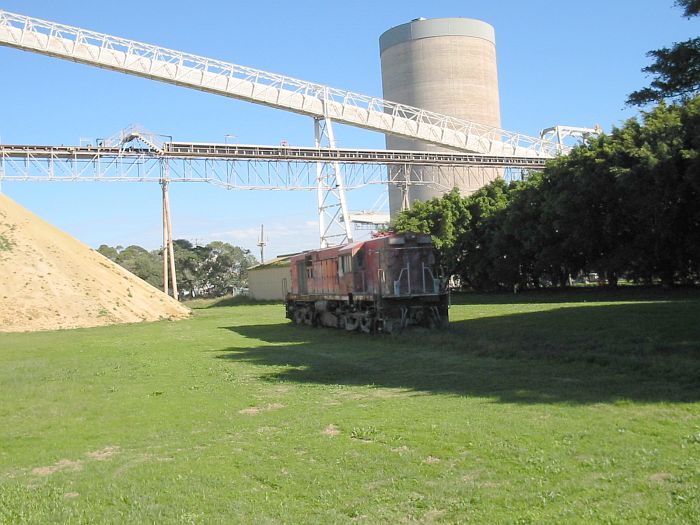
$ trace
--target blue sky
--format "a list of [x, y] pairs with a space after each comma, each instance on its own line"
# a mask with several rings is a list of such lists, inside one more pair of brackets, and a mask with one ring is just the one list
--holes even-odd
[[[536, 136], [540, 129], [556, 124], [583, 126], [601, 125], [605, 131], [638, 112], [623, 105], [627, 95], [648, 82], [640, 70], [647, 64], [646, 52], [699, 34], [699, 19], [685, 20], [671, 0], [594, 0], [562, 3], [471, 0], [318, 2], [314, 1], [200, 1], [194, 4], [159, 0], [125, 3], [85, 1], [0, 0], [1, 9], [142, 41], [377, 96], [382, 95], [378, 42], [379, 35], [389, 28], [421, 16], [428, 18], [457, 16], [481, 19], [495, 26], [498, 58], [502, 127]], [[7, 144], [77, 144], [82, 137], [106, 137], [133, 123], [180, 140], [224, 142], [224, 135], [234, 134], [238, 143], [313, 145], [313, 126], [310, 118], [135, 77], [0, 47], [2, 116], [0, 120], [0, 139]], [[315, 193], [229, 191], [203, 184], [172, 184], [171, 195], [174, 237], [200, 241], [223, 240], [256, 251], [255, 242], [262, 223], [269, 235], [268, 256], [317, 246]], [[161, 240], [160, 189], [156, 184], [44, 183], [4, 182], [1, 192], [91, 246], [139, 244], [152, 250]], [[383, 135], [339, 125], [335, 133], [340, 147], [384, 148]], [[368, 208], [384, 188], [376, 187], [371, 191], [348, 193], [350, 209]]]

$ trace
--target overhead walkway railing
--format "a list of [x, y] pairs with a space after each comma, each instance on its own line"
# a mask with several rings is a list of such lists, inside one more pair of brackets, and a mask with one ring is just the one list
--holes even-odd
[[346, 124], [426, 142], [458, 150], [498, 156], [532, 157], [549, 158], [558, 154], [557, 145], [542, 139], [487, 126], [414, 107], [251, 68], [52, 22], [29, 17], [0, 10], [0, 44], [11, 47], [135, 75], [324, 119], [328, 118]]

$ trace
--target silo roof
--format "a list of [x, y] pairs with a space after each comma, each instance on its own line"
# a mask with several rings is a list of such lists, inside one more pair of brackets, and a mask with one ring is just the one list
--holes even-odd
[[410, 22], [389, 29], [380, 36], [380, 53], [386, 49], [400, 43], [424, 38], [450, 36], [464, 36], [484, 39], [495, 44], [495, 32], [493, 26], [480, 20], [467, 18], [437, 18], [435, 19], [416, 19]]

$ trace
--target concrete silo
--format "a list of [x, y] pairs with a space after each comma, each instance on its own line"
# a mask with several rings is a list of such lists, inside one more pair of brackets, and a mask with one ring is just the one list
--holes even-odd
[[[417, 19], [390, 29], [381, 35], [380, 42], [383, 94], [385, 99], [500, 128], [500, 112], [494, 27], [482, 21], [465, 18], [440, 18], [436, 19]], [[435, 179], [450, 190], [455, 181], [463, 194], [469, 194], [499, 175], [499, 170], [442, 170], [426, 167], [415, 168], [410, 178], [416, 178], [420, 169], [420, 176]], [[442, 190], [418, 185], [410, 185], [407, 197], [405, 187], [390, 186], [389, 195], [392, 218], [400, 210], [404, 201], [425, 200], [441, 195]], [[387, 135], [386, 144], [388, 149], [428, 151], [449, 151], [426, 143]], [[403, 179], [403, 173], [397, 177]]]

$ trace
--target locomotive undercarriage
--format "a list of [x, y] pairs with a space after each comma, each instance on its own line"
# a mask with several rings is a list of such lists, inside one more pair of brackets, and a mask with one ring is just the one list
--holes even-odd
[[288, 300], [286, 316], [297, 325], [323, 326], [367, 333], [380, 333], [399, 334], [408, 326], [421, 326], [429, 328], [445, 328], [448, 324], [448, 301], [447, 294], [437, 295], [418, 295], [395, 298], [357, 298], [350, 295], [329, 299], [325, 298], [303, 297]]

